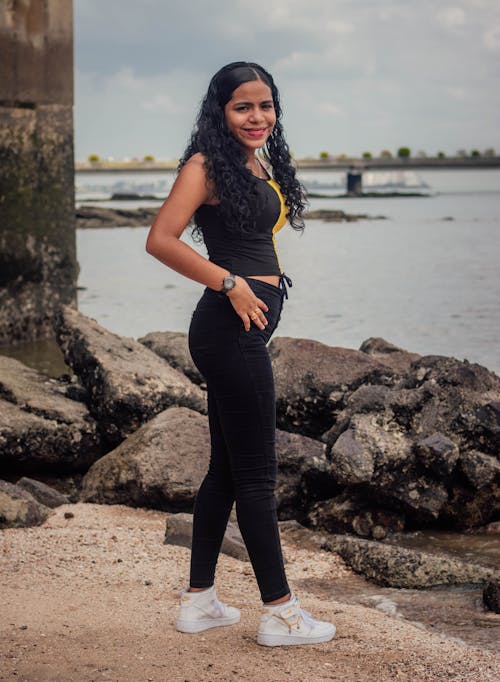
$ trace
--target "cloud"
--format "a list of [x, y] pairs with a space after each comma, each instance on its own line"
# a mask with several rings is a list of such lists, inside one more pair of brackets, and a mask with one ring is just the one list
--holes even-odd
[[114, 73], [107, 74], [75, 72], [76, 85], [75, 118], [77, 158], [83, 158], [93, 151], [103, 156], [141, 156], [148, 152], [162, 158], [176, 158], [181, 152], [193, 124], [201, 90], [205, 85], [197, 74], [180, 68], [160, 74], [140, 75], [128, 66]]
[[318, 107], [318, 111], [322, 114], [326, 114], [330, 116], [337, 116], [343, 114], [342, 108], [336, 104], [332, 102], [326, 101], [322, 101]]
[[468, 98], [469, 94], [464, 88], [458, 87], [446, 87], [445, 92], [451, 97], [457, 100], [463, 100]]
[[492, 51], [499, 52], [500, 50], [500, 25], [496, 25], [498, 26], [494, 26], [485, 32], [483, 36], [483, 42], [487, 49]]
[[421, 0], [411, 3], [406, 0], [304, 0], [221, 0], [208, 6], [205, 0], [143, 0], [75, 0], [76, 109], [76, 150], [80, 158], [93, 151], [114, 156], [134, 156], [150, 151], [159, 157], [173, 158], [181, 153], [210, 77], [222, 64], [241, 59], [260, 62], [273, 73], [282, 95], [288, 140], [296, 155], [310, 155], [328, 147], [348, 153], [370, 149], [392, 148], [403, 143], [416, 148], [455, 150], [462, 147], [500, 147], [500, 134], [493, 112], [500, 110], [500, 93], [498, 88], [500, 39], [500, 4], [487, 0]]
[[141, 102], [141, 108], [147, 111], [151, 111], [171, 113], [178, 113], [184, 110], [178, 106], [168, 94], [156, 94], [149, 99]]
[[446, 29], [455, 29], [464, 26], [466, 22], [466, 13], [462, 7], [452, 6], [443, 8], [437, 12], [436, 17], [439, 24]]

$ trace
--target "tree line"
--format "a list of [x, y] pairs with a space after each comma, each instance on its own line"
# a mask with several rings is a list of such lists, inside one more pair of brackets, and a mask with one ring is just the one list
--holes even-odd
[[[413, 158], [465, 158], [469, 157], [474, 158], [480, 157], [489, 158], [495, 157], [496, 153], [493, 148], [489, 148], [482, 151], [475, 149], [468, 151], [463, 149], [458, 150], [455, 155], [448, 155], [443, 151], [438, 151], [434, 157], [421, 150], [416, 152]], [[396, 157], [404, 159], [412, 157], [412, 150], [407, 146], [400, 146], [394, 154], [389, 149], [384, 149], [379, 153], [378, 158], [391, 158]], [[355, 157], [342, 153], [343, 154], [333, 155], [327, 151], [322, 151], [319, 155], [319, 159], [336, 159], [341, 160]], [[377, 158], [378, 157], [368, 150], [362, 153], [361, 157], [365, 159]]]

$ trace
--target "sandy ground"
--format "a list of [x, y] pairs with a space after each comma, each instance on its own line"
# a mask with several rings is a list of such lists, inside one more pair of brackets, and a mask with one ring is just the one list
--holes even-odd
[[[67, 682], [71, 681], [180, 682], [252, 680], [266, 682], [331, 680], [365, 682], [446, 680], [487, 682], [500, 679], [500, 656], [421, 629], [405, 621], [366, 607], [325, 600], [307, 588], [303, 578], [334, 580], [348, 570], [336, 554], [309, 551], [285, 544], [287, 571], [292, 587], [296, 587], [304, 607], [323, 620], [332, 620], [337, 626], [337, 635], [330, 643], [297, 647], [264, 648], [255, 644], [260, 607], [256, 585], [249, 565], [223, 555], [219, 561], [217, 587], [221, 599], [242, 609], [240, 624], [191, 636], [174, 631], [179, 590], [184, 586], [189, 566], [189, 550], [163, 544], [165, 514], [125, 507], [79, 504], [60, 507], [41, 528], [0, 531], [1, 600], [0, 605], [0, 680]], [[64, 518], [67, 512], [74, 513], [74, 518]]]

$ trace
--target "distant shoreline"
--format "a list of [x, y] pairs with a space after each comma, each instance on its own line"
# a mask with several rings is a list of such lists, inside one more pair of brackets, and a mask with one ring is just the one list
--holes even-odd
[[[299, 170], [336, 170], [340, 171], [353, 170], [404, 170], [427, 169], [485, 169], [500, 168], [500, 156], [493, 157], [437, 158], [411, 158], [407, 159], [395, 158], [383, 158], [361, 159], [357, 158], [341, 159], [300, 159], [296, 162]], [[121, 172], [155, 172], [176, 171], [177, 161], [127, 161], [100, 161], [98, 162], [75, 162], [75, 171], [82, 173]]]

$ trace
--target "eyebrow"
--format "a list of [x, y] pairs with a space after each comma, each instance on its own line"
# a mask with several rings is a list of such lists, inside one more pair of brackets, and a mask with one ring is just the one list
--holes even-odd
[[[255, 102], [241, 100], [237, 100], [232, 104], [236, 105], [240, 105], [244, 104], [247, 105], [251, 105]], [[259, 102], [259, 104], [265, 104], [274, 103], [272, 99], [267, 99]]]

